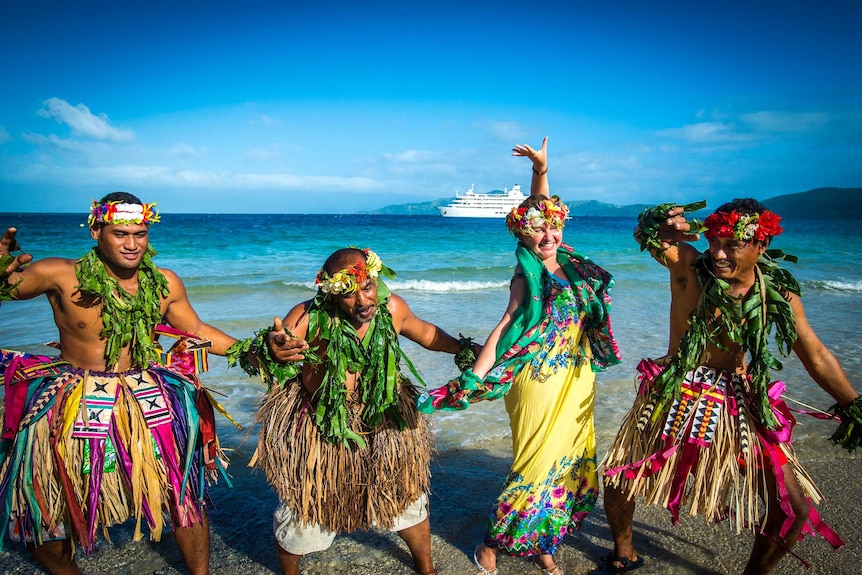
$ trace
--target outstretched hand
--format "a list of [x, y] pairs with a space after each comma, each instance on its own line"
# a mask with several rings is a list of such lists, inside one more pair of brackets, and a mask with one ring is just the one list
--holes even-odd
[[522, 144], [514, 146], [512, 153], [513, 156], [520, 156], [530, 158], [534, 165], [534, 168], [538, 171], [543, 171], [547, 166], [547, 135], [543, 140], [541, 148], [537, 150], [526, 144]]
[[700, 239], [700, 233], [690, 233], [691, 226], [685, 216], [685, 211], [683, 207], [679, 206], [672, 209], [668, 212], [668, 218], [665, 226], [662, 226], [661, 242], [664, 250], [674, 243], [683, 242], [692, 242]]
[[[15, 227], [9, 227], [0, 239], [0, 256], [11, 256], [12, 251], [21, 250], [15, 238], [17, 231]], [[32, 255], [24, 253], [22, 253], [12, 259], [5, 267], [5, 269], [0, 269], [0, 275], [6, 275], [16, 271], [22, 266], [32, 261]]]
[[304, 340], [297, 338], [293, 338], [284, 328], [283, 323], [281, 318], [275, 317], [273, 321], [273, 329], [267, 334], [267, 342], [273, 356], [277, 361], [284, 362], [296, 362], [304, 360], [303, 352], [309, 348], [308, 343]]

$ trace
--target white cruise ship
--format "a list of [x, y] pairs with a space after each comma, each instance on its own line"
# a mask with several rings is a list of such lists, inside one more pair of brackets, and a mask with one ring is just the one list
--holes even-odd
[[465, 194], [456, 194], [456, 200], [445, 206], [438, 206], [437, 209], [443, 217], [470, 217], [493, 218], [505, 218], [514, 206], [516, 207], [527, 198], [521, 191], [519, 184], [515, 184], [511, 190], [504, 188], [503, 192], [493, 192], [485, 194], [475, 193], [473, 185]]

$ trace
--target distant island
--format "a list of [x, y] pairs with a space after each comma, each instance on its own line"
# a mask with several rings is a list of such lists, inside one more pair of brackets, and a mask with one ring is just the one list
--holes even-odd
[[[803, 192], [775, 196], [760, 202], [786, 219], [839, 219], [851, 220], [862, 219], [862, 188], [829, 188], [818, 188]], [[635, 217], [650, 204], [633, 204], [623, 205], [607, 203], [594, 200], [577, 200], [566, 202], [572, 216], [624, 217], [629, 218]], [[451, 197], [425, 202], [390, 205], [367, 213], [397, 215], [440, 215], [436, 207], [452, 202], [455, 198]], [[709, 213], [718, 205], [711, 205], [703, 213]]]

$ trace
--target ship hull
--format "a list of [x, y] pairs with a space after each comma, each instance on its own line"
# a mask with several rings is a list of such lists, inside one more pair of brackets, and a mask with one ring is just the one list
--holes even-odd
[[478, 194], [474, 193], [472, 188], [463, 195], [457, 195], [454, 202], [444, 206], [437, 206], [437, 210], [444, 217], [467, 218], [504, 218], [527, 197], [520, 192], [520, 186], [516, 184], [511, 191], [506, 188], [503, 193]]

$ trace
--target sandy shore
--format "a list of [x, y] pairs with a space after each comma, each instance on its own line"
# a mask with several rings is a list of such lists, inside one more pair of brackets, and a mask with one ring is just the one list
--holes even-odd
[[[504, 441], [486, 448], [441, 452], [433, 465], [431, 512], [434, 560], [440, 574], [474, 574], [470, 557], [473, 546], [481, 540], [487, 514], [510, 464], [509, 445]], [[277, 501], [260, 473], [246, 469], [250, 448], [234, 453], [231, 468], [234, 478], [234, 489], [217, 486], [213, 493], [218, 509], [212, 515], [211, 572], [221, 575], [277, 573], [270, 516]], [[738, 574], [748, 555], [753, 536], [747, 532], [737, 536], [727, 525], [708, 525], [700, 518], [684, 517], [678, 526], [671, 526], [666, 510], [640, 508], [636, 516], [636, 545], [648, 563], [637, 572], [645, 574]], [[774, 573], [856, 574], [862, 564], [862, 526], [862, 489], [859, 482], [861, 455], [851, 455], [834, 448], [824, 438], [822, 450], [802, 460], [829, 499], [820, 506], [824, 518], [847, 541], [845, 549], [836, 553], [823, 539], [807, 538], [796, 547], [796, 552], [811, 565], [809, 570], [794, 558], [785, 558]], [[331, 575], [345, 573], [376, 575], [413, 573], [408, 549], [395, 534], [373, 531], [339, 536], [330, 550], [304, 558], [302, 571], [307, 575]], [[155, 572], [168, 575], [188, 573], [170, 534], [160, 542], [131, 542], [130, 530], [124, 526], [111, 530], [112, 544], [103, 542], [91, 557], [80, 557], [79, 563], [85, 574], [141, 575]], [[566, 538], [557, 557], [569, 575], [589, 572], [610, 546], [610, 535], [600, 507], [587, 519], [580, 534]], [[42, 572], [23, 549], [7, 542], [9, 548], [0, 554], [0, 572], [15, 575]], [[530, 563], [520, 559], [500, 557], [500, 575], [539, 573]]]

